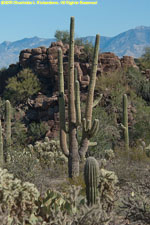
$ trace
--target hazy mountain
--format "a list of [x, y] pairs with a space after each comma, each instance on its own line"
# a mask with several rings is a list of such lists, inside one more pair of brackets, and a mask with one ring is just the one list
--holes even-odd
[[[136, 27], [135, 29], [131, 29], [127, 31], [115, 36], [116, 37], [103, 37], [102, 35], [100, 42], [100, 46], [101, 52], [113, 52], [120, 57], [124, 55], [127, 55], [135, 57], [139, 57], [143, 54], [144, 50], [144, 48], [148, 46], [150, 47], [150, 27], [140, 26], [142, 27]], [[54, 38], [48, 39], [36, 37], [32, 37], [34, 38], [25, 38], [21, 40], [13, 42], [6, 42], [6, 41], [0, 44], [0, 67], [8, 66], [10, 64], [17, 62], [19, 58], [19, 54], [22, 49], [31, 48], [35, 48], [41, 46], [46, 46], [46, 47], [50, 46], [51, 42], [55, 41], [55, 39]], [[82, 39], [86, 41], [87, 40], [92, 43], [94, 43], [95, 39], [95, 37], [91, 36], [87, 36], [89, 37], [83, 37]]]
[[6, 67], [11, 64], [16, 62], [19, 61], [19, 54], [21, 50], [28, 48], [35, 48], [40, 46], [44, 46], [48, 47], [51, 43], [52, 42], [56, 40], [53, 38], [50, 39], [35, 37], [31, 38], [24, 38], [24, 39], [13, 42], [6, 42], [6, 41], [0, 44], [0, 67]]
[[148, 46], [150, 47], [150, 27], [141, 26], [134, 29], [129, 30], [118, 35], [108, 40], [108, 41], [103, 49], [103, 51], [108, 51], [113, 52], [117, 55], [121, 57], [121, 56], [126, 55], [132, 56], [136, 58], [141, 56], [143, 54], [144, 50], [144, 48]]

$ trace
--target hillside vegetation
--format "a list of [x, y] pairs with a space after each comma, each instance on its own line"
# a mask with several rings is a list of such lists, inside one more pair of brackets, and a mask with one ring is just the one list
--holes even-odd
[[[1, 85], [0, 112], [1, 116], [0, 129], [0, 224], [5, 225], [99, 225], [121, 225], [125, 224], [138, 225], [150, 224], [150, 202], [149, 198], [150, 188], [149, 174], [150, 168], [150, 47], [146, 49], [142, 57], [136, 60], [137, 67], [126, 68], [110, 73], [97, 75], [95, 91], [90, 81], [90, 87], [79, 91], [80, 85], [77, 74], [72, 71], [73, 82], [68, 81], [69, 90], [64, 89], [63, 76], [59, 81], [59, 94], [57, 91], [57, 110], [59, 105], [60, 138], [58, 133], [53, 139], [47, 138], [48, 128], [48, 122], [35, 119], [32, 123], [28, 120], [29, 106], [39, 93], [52, 97], [53, 93], [48, 92], [49, 83], [44, 82], [29, 68], [22, 69], [16, 67], [15, 71], [3, 68], [0, 72]], [[70, 137], [80, 144], [87, 138], [89, 142], [84, 155], [79, 148], [79, 172], [76, 167], [73, 174], [76, 160], [73, 155], [73, 147], [70, 143]], [[96, 66], [96, 54], [99, 36], [97, 35], [97, 44], [94, 51], [87, 43], [85, 53]], [[88, 90], [93, 90], [95, 100], [92, 105], [86, 102]], [[72, 93], [71, 84], [75, 91], [76, 101], [71, 104], [68, 95]], [[62, 76], [62, 53], [59, 48], [59, 75]], [[91, 107], [92, 113], [92, 121], [82, 117]], [[76, 107], [76, 124], [71, 121], [72, 117], [71, 113], [72, 107]], [[65, 152], [63, 144], [69, 143], [68, 148], [69, 153]], [[83, 95], [80, 108], [79, 94]], [[68, 101], [71, 106], [70, 110], [67, 114]], [[91, 57], [91, 51], [95, 53], [95, 57]], [[71, 67], [73, 58], [69, 57]], [[65, 135], [70, 135], [66, 139]]]

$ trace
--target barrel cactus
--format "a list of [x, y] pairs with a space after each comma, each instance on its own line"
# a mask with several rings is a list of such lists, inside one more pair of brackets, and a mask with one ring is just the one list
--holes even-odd
[[87, 202], [88, 206], [92, 206], [92, 205], [96, 204], [98, 195], [98, 184], [99, 170], [99, 166], [97, 161], [94, 157], [90, 157], [88, 158], [87, 158], [84, 169], [84, 176], [86, 187], [86, 192]]

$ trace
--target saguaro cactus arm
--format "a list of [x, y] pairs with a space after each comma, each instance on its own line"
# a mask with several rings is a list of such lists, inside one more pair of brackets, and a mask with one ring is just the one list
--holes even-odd
[[75, 79], [75, 99], [76, 113], [76, 122], [77, 126], [81, 125], [81, 115], [80, 100], [80, 85], [78, 80], [77, 79], [77, 70], [75, 67], [75, 72], [74, 70], [75, 74], [75, 77], [74, 75]]
[[64, 90], [64, 85], [63, 68], [63, 63], [62, 50], [60, 49], [58, 49], [58, 66], [59, 82], [59, 110], [60, 126], [60, 146], [62, 150], [65, 155], [66, 156], [68, 157], [69, 156], [69, 152], [67, 144], [66, 133], [65, 115], [65, 107]]
[[[93, 104], [94, 92], [96, 80], [96, 76], [98, 60], [99, 46], [100, 39], [100, 35], [96, 35], [96, 38], [94, 52], [92, 69], [88, 91], [88, 95], [86, 105], [85, 113], [85, 117], [83, 121], [83, 127], [82, 138], [80, 147], [79, 152], [81, 158], [84, 158], [86, 152], [88, 148], [89, 140], [98, 130], [99, 128], [99, 124], [97, 120], [96, 119], [96, 123], [95, 120], [92, 126], [92, 114]], [[95, 132], [93, 132], [93, 128], [94, 130]], [[86, 130], [85, 128], [86, 126]], [[91, 129], [92, 127], [92, 131]]]
[[96, 36], [96, 38], [94, 52], [92, 68], [90, 79], [90, 81], [88, 89], [88, 95], [86, 105], [85, 112], [85, 116], [86, 120], [90, 120], [92, 123], [92, 110], [93, 106], [94, 92], [96, 80], [97, 67], [98, 61], [99, 48], [100, 36], [98, 33]]
[[97, 106], [101, 100], [103, 96], [101, 93], [100, 96], [96, 99], [94, 100], [93, 104], [93, 108]]

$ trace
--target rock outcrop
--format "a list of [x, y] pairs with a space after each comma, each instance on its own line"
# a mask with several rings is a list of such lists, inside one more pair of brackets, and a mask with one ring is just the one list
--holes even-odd
[[[50, 44], [52, 45], [49, 48], [41, 47], [33, 49], [27, 49], [23, 50], [20, 54], [19, 61], [20, 67], [24, 68], [28, 67], [32, 69], [40, 78], [45, 80], [49, 84], [49, 88], [53, 94], [52, 97], [48, 97], [40, 93], [38, 95], [35, 99], [28, 102], [29, 109], [27, 115], [28, 119], [31, 121], [44, 121], [48, 124], [49, 128], [47, 135], [51, 138], [55, 137], [59, 128], [58, 102], [57, 100], [58, 92], [58, 58], [58, 48], [61, 48], [63, 53], [64, 78], [65, 82], [65, 87], [67, 87], [68, 62], [69, 49], [69, 45], [65, 44], [64, 46], [61, 41]], [[107, 52], [99, 55], [98, 61], [98, 65], [97, 76], [104, 74], [111, 73], [126, 67], [136, 67], [136, 65], [133, 58], [126, 56], [121, 59], [113, 53]], [[78, 71], [78, 78], [80, 82], [81, 96], [82, 100], [86, 99], [85, 98], [85, 91], [88, 86], [90, 78], [91, 61], [87, 54], [85, 54], [83, 46], [75, 46], [75, 66]]]
[[[68, 44], [62, 45], [64, 44], [60, 40], [60, 42], [53, 42], [49, 48], [41, 47], [33, 49], [26, 49], [20, 52], [19, 61], [20, 65], [24, 68], [28, 67], [30, 68], [38, 75], [45, 78], [49, 78], [51, 81], [51, 87], [53, 88], [53, 92], [58, 90], [58, 72], [57, 67], [58, 61], [57, 57], [58, 53], [58, 48], [62, 48], [63, 54], [64, 69], [65, 85], [66, 87], [67, 80], [68, 66], [68, 62], [69, 48]], [[97, 75], [101, 75], [102, 73], [106, 73], [113, 72], [122, 68], [131, 66], [136, 67], [133, 57], [125, 56], [121, 59], [113, 53], [109, 52], [105, 53], [103, 53], [99, 55], [98, 62], [98, 66]], [[85, 88], [84, 87], [88, 86], [90, 77], [89, 76], [91, 68], [91, 63], [84, 51], [84, 47], [82, 46], [75, 46], [75, 66], [77, 67], [78, 71], [78, 78], [82, 87]]]

